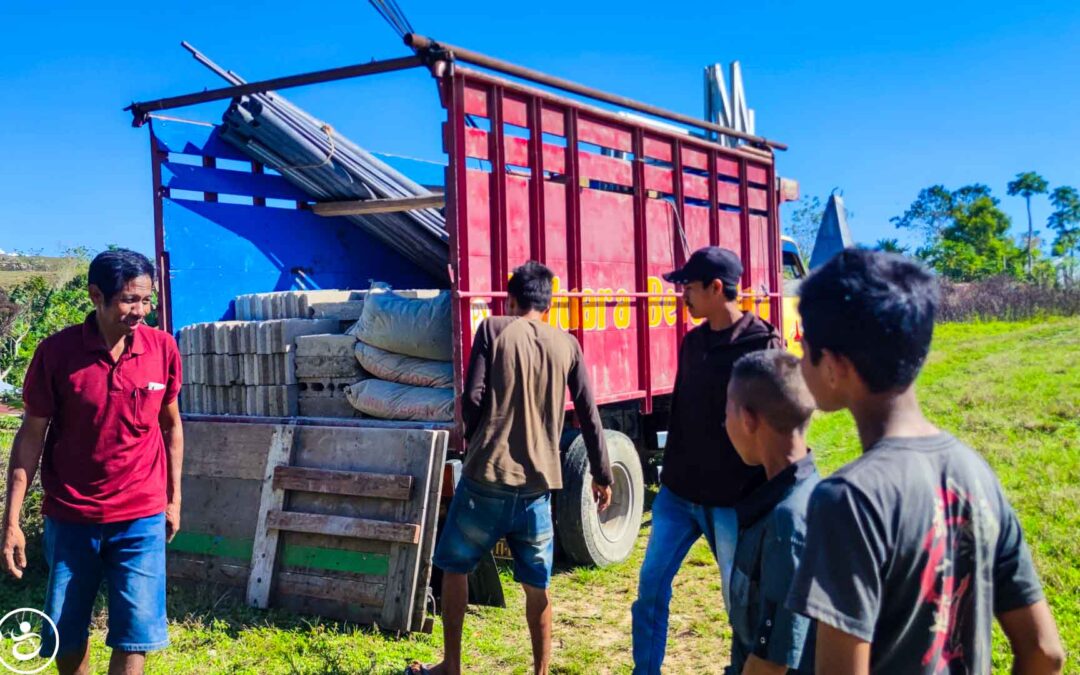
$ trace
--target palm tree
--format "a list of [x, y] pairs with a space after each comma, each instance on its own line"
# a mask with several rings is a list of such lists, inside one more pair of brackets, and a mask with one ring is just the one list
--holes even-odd
[[883, 238], [878, 240], [874, 247], [878, 251], [894, 253], [906, 255], [908, 251], [908, 247], [901, 245], [897, 239], [893, 238]]
[[1023, 196], [1026, 201], [1028, 221], [1029, 225], [1027, 239], [1027, 273], [1031, 275], [1033, 263], [1033, 224], [1030, 205], [1032, 195], [1048, 193], [1048, 182], [1037, 173], [1028, 171], [1018, 174], [1015, 180], [1007, 184], [1007, 193], [1011, 196]]

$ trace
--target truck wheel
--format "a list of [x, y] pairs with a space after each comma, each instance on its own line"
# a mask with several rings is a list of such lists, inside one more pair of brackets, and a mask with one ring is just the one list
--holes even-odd
[[613, 477], [611, 504], [603, 513], [598, 513], [591, 491], [592, 480], [584, 440], [579, 433], [562, 456], [563, 489], [556, 493], [555, 508], [557, 537], [561, 548], [572, 562], [580, 565], [605, 566], [621, 562], [628, 558], [635, 544], [642, 517], [644, 488], [642, 468], [633, 442], [623, 433], [604, 430]]

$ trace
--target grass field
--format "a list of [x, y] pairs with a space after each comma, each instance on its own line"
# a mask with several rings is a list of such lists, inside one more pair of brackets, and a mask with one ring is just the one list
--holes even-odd
[[[1080, 654], [1080, 450], [1080, 318], [1021, 324], [956, 324], [939, 326], [931, 359], [921, 378], [921, 396], [932, 419], [982, 452], [996, 470], [1021, 518], [1069, 654]], [[147, 660], [149, 673], [397, 673], [412, 658], [435, 660], [441, 644], [437, 622], [435, 634], [396, 638], [368, 630], [281, 613], [249, 611], [230, 598], [206, 590], [173, 592], [169, 602], [172, 648]], [[630, 659], [630, 608], [649, 526], [647, 519], [633, 556], [626, 563], [606, 569], [559, 570], [553, 582], [555, 613], [554, 673], [629, 673]], [[719, 672], [727, 658], [729, 633], [721, 603], [719, 580], [709, 552], [703, 541], [696, 544], [675, 583], [666, 673]], [[475, 608], [469, 611], [466, 628], [466, 665], [468, 672], [531, 673], [522, 595], [505, 576], [508, 609]], [[859, 453], [853, 422], [846, 413], [817, 417], [811, 429], [811, 441], [824, 472], [830, 472]], [[25, 582], [0, 581], [0, 609], [42, 605], [45, 570], [38, 561]], [[93, 635], [95, 672], [105, 672], [104, 615], [98, 614]], [[995, 672], [1007, 673], [1008, 661], [1000, 633], [995, 639]], [[0, 430], [0, 446], [6, 456], [12, 433]], [[35, 535], [30, 553], [39, 561], [40, 548]], [[41, 522], [33, 517], [26, 529], [35, 532]], [[1066, 671], [1080, 673], [1075, 659]]]

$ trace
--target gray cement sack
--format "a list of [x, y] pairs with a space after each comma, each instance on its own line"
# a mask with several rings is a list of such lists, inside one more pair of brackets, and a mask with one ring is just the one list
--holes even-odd
[[451, 362], [424, 359], [392, 353], [358, 341], [355, 346], [356, 359], [364, 370], [380, 379], [420, 387], [453, 388], [453, 366]]
[[358, 382], [346, 388], [346, 396], [353, 407], [366, 415], [381, 419], [427, 421], [453, 421], [454, 403], [453, 390], [436, 388], [410, 386], [376, 379], [370, 379]]
[[392, 353], [439, 361], [452, 361], [450, 302], [449, 292], [443, 292], [433, 299], [404, 298], [392, 293], [371, 293], [366, 297], [361, 315], [355, 329], [355, 334], [362, 342]]

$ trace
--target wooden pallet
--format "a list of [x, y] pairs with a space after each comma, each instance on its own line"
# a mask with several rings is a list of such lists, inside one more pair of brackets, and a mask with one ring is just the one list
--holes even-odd
[[186, 421], [182, 530], [169, 548], [169, 573], [171, 578], [227, 584], [241, 590], [252, 607], [273, 606], [400, 631], [422, 630], [425, 625], [425, 598], [430, 576], [439, 494], [448, 439], [447, 432], [413, 428], [372, 428], [349, 426], [299, 426], [287, 423]]

